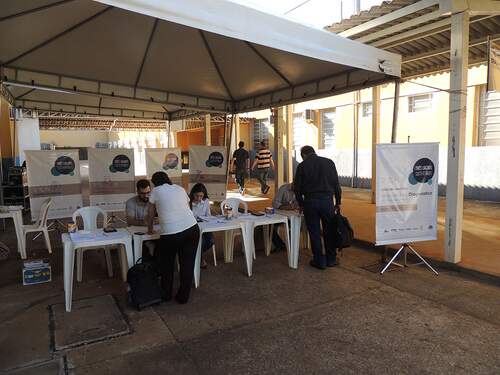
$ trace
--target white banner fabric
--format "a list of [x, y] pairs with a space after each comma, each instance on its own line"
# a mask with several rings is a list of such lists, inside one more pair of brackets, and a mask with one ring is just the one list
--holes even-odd
[[415, 143], [413, 144], [377, 144], [376, 149], [376, 245], [399, 244], [421, 241], [437, 240], [438, 181], [439, 143]]
[[134, 149], [88, 149], [89, 169], [89, 191], [90, 205], [99, 207], [105, 211], [114, 212], [124, 211], [126, 201], [135, 195]]
[[55, 219], [71, 217], [74, 211], [83, 206], [81, 188], [80, 167], [78, 150], [26, 150], [25, 153], [27, 169], [28, 185], [30, 197], [31, 215], [33, 221], [37, 220], [40, 212], [40, 208], [43, 202], [48, 198], [52, 198], [52, 202], [48, 213], [48, 219]]
[[189, 151], [189, 191], [195, 183], [203, 183], [207, 188], [209, 199], [216, 201], [221, 201], [226, 198], [227, 182], [227, 148], [220, 146], [190, 146]]
[[146, 148], [145, 151], [146, 165], [147, 177], [150, 178], [155, 172], [162, 171], [167, 173], [173, 183], [182, 185], [182, 167], [181, 148]]

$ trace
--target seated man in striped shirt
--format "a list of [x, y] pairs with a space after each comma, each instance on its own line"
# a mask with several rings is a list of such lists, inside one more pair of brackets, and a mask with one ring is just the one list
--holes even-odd
[[271, 151], [267, 148], [265, 142], [261, 140], [260, 144], [260, 148], [256, 155], [254, 162], [252, 166], [252, 171], [257, 166], [258, 178], [261, 185], [261, 192], [266, 195], [270, 188], [267, 184], [267, 178], [270, 168], [274, 170], [274, 164]]

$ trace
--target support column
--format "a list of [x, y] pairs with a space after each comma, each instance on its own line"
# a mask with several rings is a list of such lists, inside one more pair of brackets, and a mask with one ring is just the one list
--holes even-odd
[[0, 158], [1, 156], [0, 165], [0, 180], [2, 181], [6, 178], [7, 172], [9, 167], [14, 166], [15, 160], [14, 161], [15, 156], [13, 151], [13, 145], [14, 143], [12, 139], [11, 132], [9, 110], [9, 104], [4, 98], [0, 96]]
[[205, 117], [205, 124], [204, 128], [205, 132], [205, 145], [209, 146], [210, 144], [211, 146], [211, 116], [210, 114], [206, 114]]
[[234, 120], [233, 128], [231, 136], [231, 143], [230, 156], [232, 156], [233, 152], [238, 148], [238, 144], [241, 139], [240, 138], [240, 119], [239, 115], [235, 115]]
[[397, 139], [397, 125], [399, 109], [400, 84], [400, 80], [396, 80], [395, 83], [394, 103], [393, 110], [393, 119], [391, 137], [391, 143], [396, 143]]
[[273, 109], [274, 129], [274, 157], [275, 167], [274, 172], [275, 190], [276, 192], [284, 182], [284, 178], [283, 137], [285, 125], [284, 112], [284, 107], [281, 107]]
[[360, 94], [360, 90], [354, 92], [354, 100], [353, 111], [354, 115], [353, 122], [353, 166], [351, 188], [358, 188], [358, 150], [359, 136], [358, 138], [359, 132], [359, 112]]
[[380, 86], [376, 86], [372, 88], [372, 138], [371, 161], [371, 177], [371, 203], [376, 203], [376, 144], [379, 143], [380, 135]]
[[294, 148], [293, 150], [294, 145], [293, 138], [293, 105], [287, 105], [286, 108], [286, 151], [287, 155], [286, 162], [286, 174], [287, 182], [289, 183], [293, 182], [294, 173], [293, 166], [293, 156]]
[[450, 81], [449, 128], [447, 170], [445, 242], [445, 260], [454, 263], [460, 262], [461, 256], [463, 212], [464, 171], [465, 137], [466, 119], [467, 87], [469, 29], [469, 15], [466, 11], [451, 16], [451, 41], [450, 56], [451, 62]]

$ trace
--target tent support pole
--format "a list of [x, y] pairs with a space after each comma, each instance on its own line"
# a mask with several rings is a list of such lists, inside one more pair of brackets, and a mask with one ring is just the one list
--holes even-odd
[[464, 166], [465, 144], [467, 92], [469, 32], [469, 15], [466, 11], [451, 15], [450, 82], [449, 109], [450, 113], [449, 120], [446, 196], [445, 250], [444, 256], [446, 261], [456, 263], [461, 262], [464, 185]]
[[400, 80], [396, 80], [395, 83], [394, 103], [393, 110], [393, 119], [392, 126], [391, 139], [391, 143], [396, 143], [397, 137], [397, 124], [399, 108], [400, 85]]
[[[229, 135], [229, 142], [226, 141], [226, 136], [224, 136], [224, 140], [226, 143], [227, 158], [226, 175], [226, 192], [227, 190], [229, 181], [230, 173], [230, 165], [231, 163], [229, 162], [231, 157], [230, 152], [232, 136], [235, 117], [234, 111], [231, 115], [231, 119]], [[225, 121], [227, 117], [227, 115], [226, 114], [225, 117]], [[226, 126], [225, 124], [224, 130], [226, 130]], [[226, 125], [226, 120], [225, 123]]]

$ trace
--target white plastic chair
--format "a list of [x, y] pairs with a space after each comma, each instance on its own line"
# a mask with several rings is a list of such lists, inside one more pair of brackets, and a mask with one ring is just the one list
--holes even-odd
[[48, 211], [52, 202], [52, 198], [49, 198], [43, 202], [40, 208], [39, 216], [35, 224], [27, 225], [23, 225], [22, 228], [23, 237], [24, 242], [24, 246], [21, 246], [22, 256], [23, 259], [26, 259], [26, 245], [27, 243], [26, 238], [28, 233], [37, 233], [41, 232], [43, 234], [46, 244], [49, 253], [52, 253], [51, 245], [48, 230], [47, 223], [48, 215]]
[[[227, 206], [231, 207], [234, 216], [238, 216], [240, 214], [239, 209], [242, 205], [243, 207], [244, 214], [248, 214], [248, 203], [238, 198], [227, 198], [221, 202], [220, 206], [222, 214], [224, 212], [224, 208], [227, 204]], [[231, 231], [232, 233], [230, 240], [231, 242], [230, 249], [234, 248], [234, 240], [237, 236], [242, 234], [238, 231]], [[253, 258], [256, 259], [256, 255], [254, 251]], [[215, 258], [215, 252], [214, 254], [214, 260]], [[243, 251], [244, 253], [244, 248]], [[232, 254], [231, 256], [232, 259]]]
[[[91, 206], [89, 207], [83, 207], [75, 211], [72, 216], [73, 222], [77, 223], [77, 218], [81, 216], [83, 223], [83, 230], [88, 231], [93, 231], [99, 228], [97, 222], [99, 216], [102, 216], [103, 228], [106, 224], [108, 219], [108, 214], [99, 207]], [[103, 247], [84, 247], [76, 249], [77, 279], [78, 283], [82, 281], [83, 265], [83, 255], [85, 251], [100, 249]], [[106, 246], [105, 245], [104, 250], [106, 264], [109, 277], [113, 277], [113, 273], [110, 250], [110, 247]]]
[[223, 200], [220, 205], [221, 211], [223, 214], [224, 210], [224, 206], [230, 206], [233, 212], [233, 215], [238, 215], [240, 206], [243, 206], [245, 215], [247, 212], [248, 214], [248, 204], [244, 201], [238, 198], [228, 198], [224, 200]]

